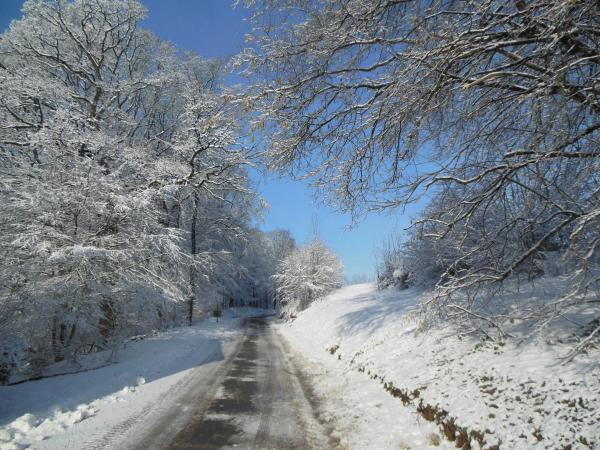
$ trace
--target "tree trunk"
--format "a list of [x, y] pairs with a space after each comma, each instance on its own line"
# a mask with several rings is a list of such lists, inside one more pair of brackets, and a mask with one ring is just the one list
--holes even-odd
[[195, 259], [197, 252], [197, 238], [196, 234], [197, 218], [197, 211], [198, 201], [197, 196], [195, 193], [192, 197], [193, 206], [191, 225], [191, 250], [192, 262], [190, 266], [190, 289], [191, 291], [188, 303], [188, 321], [190, 327], [193, 322], [193, 313], [195, 300], [196, 286]]

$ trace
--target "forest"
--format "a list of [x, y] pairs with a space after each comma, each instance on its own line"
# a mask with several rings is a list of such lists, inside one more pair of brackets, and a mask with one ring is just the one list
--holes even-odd
[[576, 450], [600, 448], [600, 3], [596, 0], [1, 0], [0, 5], [0, 449], [324, 449]]
[[[22, 15], [0, 36], [0, 381], [6, 382], [14, 372], [35, 378], [50, 364], [105, 350], [115, 351], [127, 337], [186, 324], [233, 306], [271, 307], [287, 318], [343, 284], [342, 262], [318, 237], [299, 247], [288, 230], [260, 231], [260, 219], [266, 205], [256, 191], [251, 174], [266, 170], [307, 181], [326, 204], [348, 213], [358, 222], [369, 213], [402, 214], [405, 207], [416, 203], [424, 206], [410, 228], [383, 240], [376, 276], [380, 289], [420, 286], [435, 293], [421, 308], [424, 327], [452, 322], [468, 333], [505, 337], [504, 324], [525, 320], [541, 330], [570, 314], [592, 309], [596, 318], [573, 348], [572, 357], [593, 344], [600, 333], [599, 289], [600, 285], [600, 12], [596, 2], [492, 1], [483, 2], [372, 0], [245, 0], [236, 6], [252, 10], [253, 31], [246, 48], [230, 61], [208, 59], [165, 42], [140, 25], [148, 11], [137, 0], [27, 0]], [[533, 283], [542, 276], [561, 276], [566, 282], [544, 302], [507, 301], [500, 295], [507, 283]], [[223, 82], [230, 71], [245, 75], [246, 82], [234, 88]]]
[[[0, 383], [16, 372], [34, 378], [52, 363], [77, 360], [80, 356], [109, 349], [113, 354], [127, 337], [193, 322], [205, 314], [220, 315], [224, 307], [247, 306], [279, 309], [301, 292], [305, 301], [341, 283], [341, 264], [317, 238], [306, 248], [298, 248], [288, 230], [263, 232], [257, 227], [265, 205], [254, 189], [249, 173], [259, 164], [256, 147], [249, 143], [249, 116], [242, 93], [224, 88], [225, 63], [180, 50], [139, 26], [147, 11], [138, 1], [31, 1], [24, 3], [23, 14], [0, 38], [0, 238]], [[318, 273], [330, 263], [333, 272]], [[278, 279], [273, 277], [285, 262]]]

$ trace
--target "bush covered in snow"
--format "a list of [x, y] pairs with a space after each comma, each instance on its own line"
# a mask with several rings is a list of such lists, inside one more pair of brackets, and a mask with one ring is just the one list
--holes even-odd
[[[491, 333], [505, 337], [504, 327], [510, 322], [525, 321], [538, 324], [537, 331], [549, 327], [564, 317], [592, 309], [600, 316], [598, 297], [600, 290], [600, 252], [595, 251], [593, 232], [574, 225], [564, 225], [560, 230], [553, 225], [554, 216], [539, 199], [515, 188], [511, 202], [497, 201], [491, 202], [485, 211], [472, 211], [467, 221], [454, 220], [456, 210], [447, 208], [463, 199], [462, 188], [448, 187], [437, 192], [409, 230], [401, 238], [397, 236], [387, 241], [380, 252], [378, 264], [378, 284], [381, 289], [392, 286], [403, 289], [414, 286], [431, 289], [433, 293], [423, 310], [423, 317], [427, 323], [451, 320], [463, 326], [465, 331]], [[502, 294], [507, 283], [527, 285], [543, 278], [561, 276], [565, 280], [558, 289], [546, 292], [545, 298], [530, 299], [521, 296], [517, 301]], [[576, 348], [584, 349], [600, 331], [599, 327], [582, 336]], [[532, 211], [549, 219], [542, 223], [520, 224]], [[585, 242], [572, 240], [578, 233]]]

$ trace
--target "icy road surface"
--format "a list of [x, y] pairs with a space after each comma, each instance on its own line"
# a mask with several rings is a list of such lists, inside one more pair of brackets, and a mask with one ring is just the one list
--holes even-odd
[[306, 383], [288, 358], [279, 339], [275, 336], [267, 320], [263, 318], [245, 319], [245, 334], [232, 354], [215, 375], [212, 389], [199, 395], [190, 391], [186, 407], [191, 406], [194, 410], [189, 421], [172, 439], [168, 432], [177, 426], [177, 416], [169, 417], [154, 426], [152, 431], [131, 448], [147, 450], [168, 448], [175, 450], [232, 448], [241, 449], [323, 449], [331, 447], [327, 432], [315, 417], [312, 409], [310, 392], [306, 388]]

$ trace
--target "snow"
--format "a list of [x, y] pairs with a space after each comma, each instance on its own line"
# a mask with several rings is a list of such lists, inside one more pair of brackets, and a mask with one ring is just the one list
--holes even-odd
[[[414, 289], [377, 291], [372, 283], [346, 287], [312, 304], [293, 321], [275, 324], [296, 364], [310, 374], [317, 417], [331, 428], [342, 449], [397, 449], [454, 448], [462, 430], [466, 430], [472, 448], [479, 449], [478, 436], [486, 449], [496, 444], [509, 449], [592, 448], [600, 443], [600, 349], [592, 349], [565, 365], [560, 358], [572, 347], [564, 333], [536, 338], [510, 339], [502, 342], [484, 341], [474, 336], [461, 336], [450, 327], [424, 331], [421, 327], [417, 306], [429, 293]], [[179, 406], [176, 400], [192, 386], [206, 384], [214, 368], [229, 355], [239, 334], [239, 319], [258, 310], [237, 308], [218, 321], [205, 319], [194, 326], [132, 338], [118, 355], [118, 362], [98, 369], [9, 386], [0, 387], [0, 449], [120, 448], [121, 437], [134, 435], [140, 427], [152, 427], [154, 419]], [[98, 354], [81, 361], [82, 369], [99, 365], [108, 355]], [[539, 292], [553, 288], [554, 281], [536, 283]], [[533, 298], [536, 293], [521, 286], [520, 296]], [[65, 368], [59, 364], [48, 372], [57, 372]]]
[[[0, 450], [7, 450], [29, 448], [42, 449], [91, 448], [99, 443], [106, 444], [132, 430], [136, 423], [149, 420], [155, 410], [157, 415], [195, 377], [202, 377], [212, 367], [223, 361], [231, 350], [229, 344], [233, 342], [239, 333], [239, 317], [265, 313], [261, 310], [246, 308], [237, 308], [226, 311], [218, 323], [212, 318], [207, 318], [192, 327], [185, 327], [130, 340], [118, 355], [118, 362], [96, 369], [67, 375], [57, 376], [10, 386], [0, 386]], [[98, 366], [100, 361], [108, 358], [109, 354], [95, 354], [81, 361], [82, 368]], [[50, 368], [49, 373], [60, 371], [56, 368]]]
[[[474, 336], [462, 336], [450, 327], [425, 331], [420, 328], [417, 306], [428, 294], [417, 289], [377, 291], [373, 284], [346, 287], [315, 303], [291, 322], [279, 325], [279, 331], [305, 359], [315, 378], [317, 394], [333, 399], [323, 408], [341, 427], [340, 431], [349, 448], [430, 448], [439, 437], [443, 437], [439, 445], [452, 447], [460, 440], [461, 429], [465, 429], [472, 448], [480, 448], [477, 438], [485, 442], [484, 449], [499, 444], [500, 448], [521, 449], [554, 448], [592, 448], [600, 442], [600, 349], [593, 349], [566, 365], [559, 358], [569, 352], [570, 344], [560, 339], [540, 338], [512, 339], [497, 343], [482, 340]], [[535, 289], [548, 289], [550, 282], [536, 284]], [[533, 287], [529, 290], [522, 288], [520, 295], [531, 296]], [[444, 422], [448, 434], [455, 442], [445, 439]]]

